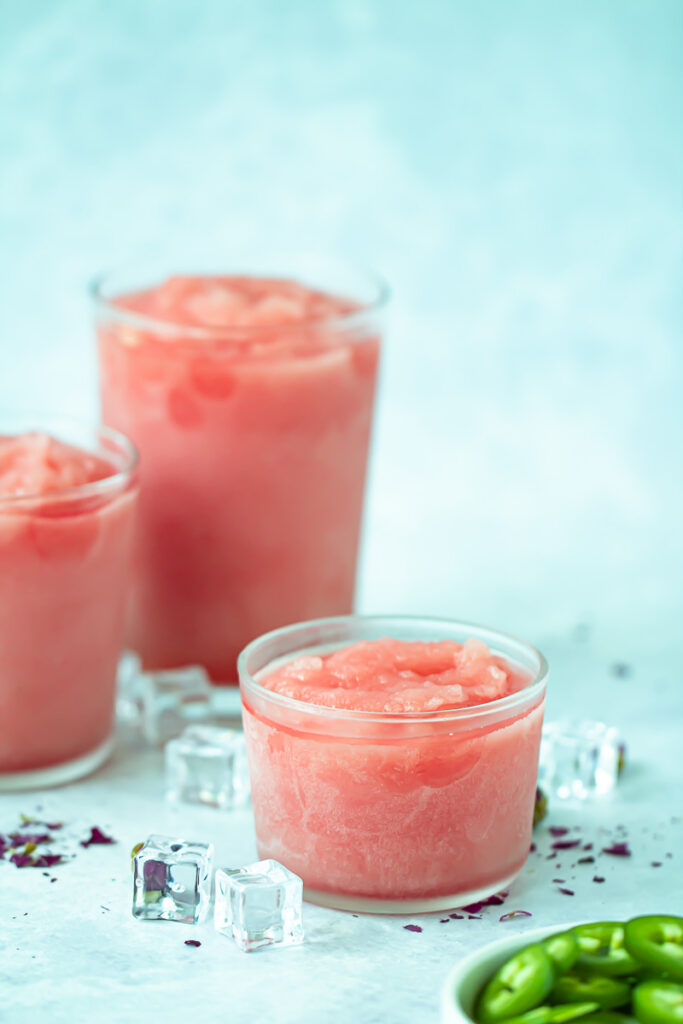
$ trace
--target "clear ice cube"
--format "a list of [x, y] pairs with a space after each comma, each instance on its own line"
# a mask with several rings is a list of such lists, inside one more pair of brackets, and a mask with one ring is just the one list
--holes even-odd
[[197, 924], [206, 917], [211, 895], [211, 875], [213, 856], [212, 844], [194, 842], [158, 835], [150, 835], [134, 857], [134, 884], [132, 912], [134, 917], [143, 920], [165, 920]]
[[116, 715], [119, 720], [135, 723], [139, 722], [142, 712], [141, 682], [142, 670], [141, 660], [134, 652], [126, 650], [122, 653], [117, 667], [116, 688]]
[[244, 735], [241, 731], [209, 725], [194, 725], [186, 728], [180, 737], [167, 743], [165, 751], [167, 797], [174, 802], [201, 803], [224, 809], [228, 809], [243, 805], [249, 800], [250, 790]]
[[142, 721], [145, 738], [152, 744], [161, 745], [178, 736], [189, 723], [205, 720], [211, 712], [212, 688], [207, 672], [201, 666], [189, 666], [176, 669], [143, 673], [140, 679], [140, 691], [142, 703]]
[[268, 946], [287, 946], [300, 944], [304, 937], [302, 918], [302, 880], [275, 860], [269, 859], [235, 870], [216, 870], [215, 929], [231, 937], [242, 951], [249, 952]]
[[618, 729], [601, 722], [584, 720], [563, 720], [543, 725], [539, 764], [539, 783], [546, 792], [562, 799], [573, 798], [583, 800], [608, 793], [616, 784], [619, 772], [623, 746]]

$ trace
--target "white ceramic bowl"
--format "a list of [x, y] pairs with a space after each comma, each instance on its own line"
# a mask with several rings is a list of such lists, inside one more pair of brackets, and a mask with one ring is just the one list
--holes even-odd
[[484, 984], [506, 960], [527, 945], [540, 941], [552, 934], [568, 930], [578, 922], [572, 922], [560, 925], [547, 926], [513, 934], [483, 947], [458, 962], [449, 973], [442, 990], [441, 1005], [441, 1024], [472, 1024], [473, 1020], [472, 1014], [476, 997]]

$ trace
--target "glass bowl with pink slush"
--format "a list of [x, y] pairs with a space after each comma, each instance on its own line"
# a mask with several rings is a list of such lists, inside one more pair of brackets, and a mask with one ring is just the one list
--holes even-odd
[[4, 415], [0, 417], [0, 791], [67, 782], [98, 767], [111, 751], [117, 663], [123, 642], [125, 602], [137, 491], [137, 452], [127, 439], [115, 431], [60, 420]]
[[453, 908], [485, 898], [507, 887], [522, 868], [529, 853], [547, 672], [544, 656], [523, 640], [485, 627], [436, 619], [349, 616], [298, 624], [269, 633], [248, 645], [237, 660], [259, 857], [276, 859], [303, 878], [305, 895], [312, 902], [348, 910], [395, 913]]
[[217, 683], [236, 683], [236, 656], [246, 643], [266, 631], [293, 621], [352, 611], [364, 489], [386, 289], [381, 283], [326, 259], [291, 260], [281, 268], [193, 273], [154, 269], [104, 276], [94, 283], [103, 421], [129, 435], [141, 452], [141, 484], [126, 642], [151, 670], [199, 662]]

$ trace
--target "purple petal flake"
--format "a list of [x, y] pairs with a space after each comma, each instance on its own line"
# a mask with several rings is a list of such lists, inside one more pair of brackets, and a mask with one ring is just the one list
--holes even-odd
[[497, 906], [502, 905], [505, 901], [506, 896], [502, 894], [498, 895], [493, 895], [489, 897], [485, 900], [483, 902], [485, 906]]
[[578, 859], [577, 864], [588, 864], [595, 863], [595, 857], [591, 856], [587, 856]]
[[560, 837], [566, 835], [569, 831], [568, 827], [556, 826], [549, 826], [549, 833], [554, 837]]
[[626, 842], [614, 842], [609, 846], [602, 849], [602, 853], [613, 856], [629, 857], [632, 855], [631, 851]]
[[462, 910], [469, 914], [475, 914], [482, 910], [484, 906], [484, 902], [480, 901], [461, 907]]
[[561, 878], [556, 878], [552, 879], [553, 883], [557, 884], [561, 884], [565, 882], [565, 880]]
[[194, 939], [188, 939], [183, 943], [187, 946], [194, 947], [200, 947], [202, 943], [198, 940]]
[[580, 840], [576, 839], [577, 840], [563, 840], [557, 841], [551, 844], [551, 850], [566, 850], [574, 848], [580, 846]]
[[116, 840], [102, 832], [97, 826], [91, 828], [91, 833], [88, 839], [80, 842], [81, 847], [87, 848], [92, 845], [99, 845], [112, 844], [116, 842]]
[[531, 853], [536, 851], [537, 849], [536, 843], [532, 842], [530, 846], [529, 852]]
[[594, 876], [592, 880], [595, 883], [601, 883], [605, 882], [605, 878], [601, 876]]
[[662, 866], [662, 862], [658, 861], [652, 861], [651, 863], [651, 867], [656, 868], [660, 867]]
[[561, 887], [557, 890], [561, 893], [570, 896], [574, 896], [575, 892], [570, 889]]
[[408, 931], [421, 933], [423, 930], [421, 926], [414, 924], [408, 924], [404, 926], [404, 930], [408, 930]]
[[504, 914], [499, 918], [499, 922], [504, 922], [532, 916], [531, 912], [523, 910], [515, 910]]
[[16, 865], [16, 867], [20, 868], [32, 866], [33, 860], [31, 855], [14, 853], [10, 857], [10, 862]]
[[8, 836], [12, 844], [17, 847], [30, 843], [37, 845], [46, 842], [52, 842], [52, 837], [46, 833], [13, 833]]
[[458, 913], [452, 913], [449, 915], [450, 919], [456, 919], [460, 920], [464, 919], [463, 915], [462, 915]]
[[51, 867], [60, 864], [64, 862], [64, 857], [60, 854], [43, 854], [34, 859], [34, 866], [39, 867]]

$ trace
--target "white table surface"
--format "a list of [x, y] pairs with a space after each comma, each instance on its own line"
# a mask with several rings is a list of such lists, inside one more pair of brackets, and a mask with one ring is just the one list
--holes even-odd
[[[118, 840], [115, 845], [80, 848], [74, 861], [50, 870], [54, 883], [38, 869], [20, 869], [0, 861], [0, 1019], [5, 1024], [23, 1024], [34, 1013], [53, 1024], [98, 1020], [98, 1024], [118, 1024], [143, 1018], [151, 1022], [183, 1021], [198, 1016], [208, 1022], [315, 1024], [322, 1022], [376, 1024], [431, 1024], [438, 1020], [438, 992], [450, 965], [473, 949], [516, 930], [583, 919], [623, 918], [641, 912], [683, 912], [683, 760], [681, 756], [683, 695], [679, 662], [669, 657], [629, 659], [630, 674], [614, 676], [610, 665], [622, 659], [619, 648], [590, 636], [548, 639], [544, 646], [552, 665], [549, 715], [589, 708], [624, 730], [630, 762], [616, 792], [598, 803], [572, 807], [556, 802], [534, 837], [537, 846], [503, 906], [486, 908], [479, 920], [440, 920], [446, 913], [402, 917], [360, 916], [304, 905], [305, 943], [302, 947], [245, 954], [207, 922], [199, 926], [136, 922], [131, 915], [132, 878], [128, 851], [152, 831], [214, 841], [219, 865], [234, 866], [256, 859], [250, 809], [227, 813], [197, 807], [169, 808], [163, 798], [162, 757], [125, 733], [110, 764], [91, 778], [58, 790], [0, 797], [0, 830], [9, 830], [21, 813], [66, 822], [71, 850], [95, 823]], [[570, 867], [585, 852], [565, 851], [550, 859], [548, 824], [580, 827], [576, 835], [593, 844], [597, 863]], [[616, 827], [624, 825], [633, 856], [621, 859], [596, 852], [623, 834]], [[534, 916], [520, 921], [499, 922], [502, 912], [525, 908]], [[554, 878], [561, 878], [575, 896], [562, 895]], [[422, 933], [405, 931], [405, 923], [420, 924]], [[199, 949], [185, 946], [187, 937], [201, 940]], [[606, 878], [602, 885], [591, 881], [595, 873]]]

